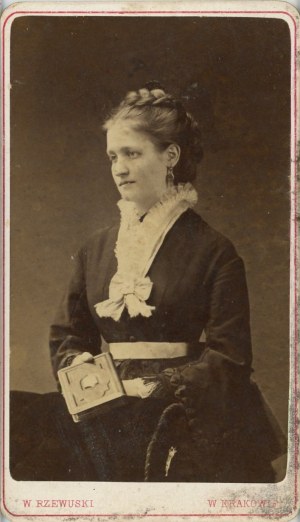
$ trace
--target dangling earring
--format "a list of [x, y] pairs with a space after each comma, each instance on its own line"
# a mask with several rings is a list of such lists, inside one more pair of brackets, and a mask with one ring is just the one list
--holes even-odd
[[174, 186], [174, 177], [173, 168], [172, 166], [168, 166], [167, 168], [166, 183], [168, 188], [170, 188]]

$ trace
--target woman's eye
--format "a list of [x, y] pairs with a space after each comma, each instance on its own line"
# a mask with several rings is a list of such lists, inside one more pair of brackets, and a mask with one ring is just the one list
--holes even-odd
[[112, 155], [109, 156], [109, 161], [112, 162], [114, 162], [116, 160], [116, 156]]
[[134, 159], [138, 157], [139, 155], [137, 151], [128, 151], [128, 156], [132, 159]]

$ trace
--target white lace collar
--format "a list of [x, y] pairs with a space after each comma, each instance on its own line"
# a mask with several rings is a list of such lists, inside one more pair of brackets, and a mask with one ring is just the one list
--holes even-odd
[[153, 306], [147, 305], [146, 301], [150, 295], [153, 283], [146, 275], [166, 235], [180, 215], [186, 210], [197, 203], [197, 193], [190, 183], [186, 183], [168, 189], [161, 198], [148, 212], [142, 221], [134, 203], [123, 200], [117, 202], [121, 212], [121, 222], [115, 249], [115, 253], [118, 263], [117, 272], [111, 280], [109, 292], [109, 299], [96, 305], [96, 311], [100, 317], [111, 317], [115, 320], [119, 320], [124, 309], [126, 307], [130, 316], [134, 317], [139, 314], [148, 317], [152, 314]]
[[[171, 221], [175, 221], [186, 209], [195, 205], [197, 201], [197, 193], [190, 183], [186, 183], [175, 187], [169, 188], [158, 202], [152, 206], [142, 221], [134, 203], [121, 200], [118, 203], [121, 213], [121, 222], [115, 252], [118, 262], [118, 272], [124, 273], [127, 277], [131, 274], [145, 274], [146, 268], [146, 263], [150, 258], [160, 237], [164, 236], [164, 233]], [[149, 263], [147, 263], [147, 268], [149, 268]]]
[[157, 219], [159, 216], [163, 216], [167, 214], [169, 209], [173, 207], [180, 202], [183, 201], [187, 202], [188, 207], [194, 207], [198, 200], [198, 195], [191, 183], [183, 183], [169, 188], [168, 188], [159, 201], [149, 209], [142, 221], [140, 221], [141, 216], [137, 210], [134, 202], [130, 202], [122, 199], [117, 203], [121, 213], [121, 225], [123, 223], [129, 226], [140, 225], [143, 223], [157, 223]]

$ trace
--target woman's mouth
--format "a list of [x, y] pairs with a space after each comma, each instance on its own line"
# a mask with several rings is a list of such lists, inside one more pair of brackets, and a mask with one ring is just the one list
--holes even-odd
[[126, 185], [135, 183], [135, 181], [130, 181], [126, 180], [128, 181], [122, 181], [119, 185], [119, 187]]

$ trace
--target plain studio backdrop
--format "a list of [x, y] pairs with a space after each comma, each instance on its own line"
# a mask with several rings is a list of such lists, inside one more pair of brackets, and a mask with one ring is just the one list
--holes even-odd
[[140, 87], [149, 80], [158, 79], [167, 90], [181, 97], [200, 123], [203, 134], [204, 156], [195, 185], [199, 194], [197, 210], [206, 221], [232, 240], [245, 263], [250, 297], [255, 377], [283, 427], [287, 429], [289, 368], [289, 254], [290, 168], [290, 39], [288, 25], [280, 19], [183, 17], [23, 16], [13, 22], [11, 40], [11, 389], [43, 392], [56, 390], [49, 361], [48, 330], [70, 274], [72, 256], [93, 231], [120, 218], [116, 204], [119, 198], [111, 177], [101, 125], [110, 108], [120, 101], [126, 92]]

